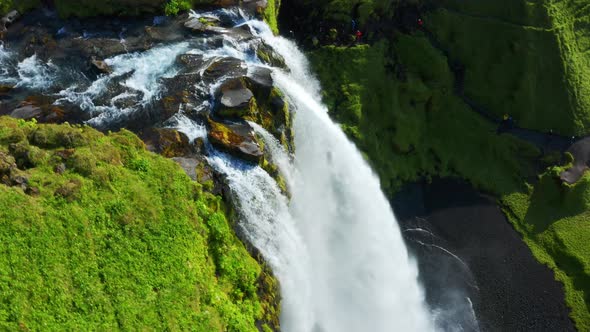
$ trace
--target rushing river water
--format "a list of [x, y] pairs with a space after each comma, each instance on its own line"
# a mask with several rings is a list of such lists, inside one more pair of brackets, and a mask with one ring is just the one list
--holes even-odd
[[[230, 57], [244, 61], [249, 72], [253, 67], [266, 67], [253, 52], [253, 43], [263, 40], [285, 59], [288, 70], [271, 67], [274, 83], [286, 96], [294, 115], [295, 154], [291, 155], [268, 133], [256, 124], [252, 125], [265, 142], [288, 185], [292, 196], [290, 200], [284, 196], [274, 180], [261, 168], [217, 151], [208, 145], [208, 161], [216, 170], [225, 175], [239, 212], [241, 228], [252, 244], [260, 250], [280, 281], [283, 300], [281, 322], [282, 330], [290, 332], [399, 331], [432, 331], [437, 329], [436, 315], [428, 309], [418, 279], [418, 271], [406, 248], [392, 210], [380, 187], [379, 181], [359, 152], [336, 124], [332, 122], [321, 102], [319, 83], [310, 73], [306, 58], [293, 42], [273, 35], [263, 22], [247, 19], [239, 10], [221, 10], [215, 12], [191, 15], [215, 17], [240, 29], [248, 27], [255, 38], [244, 38], [228, 33], [215, 38], [194, 36], [190, 39], [163, 44], [144, 51], [113, 56], [104, 60], [113, 70], [95, 79], [74, 75], [75, 69], [40, 60], [35, 55], [15, 63], [5, 47], [0, 45], [0, 82], [17, 84], [28, 89], [55, 95], [57, 105], [76, 105], [88, 114], [87, 123], [100, 127], [124, 121], [134, 114], [140, 113], [161, 97], [163, 79], [175, 77], [180, 71], [175, 59], [182, 54], [201, 55], [205, 61], [196, 71], [202, 73], [213, 60]], [[177, 128], [191, 139], [206, 138], [206, 126], [180, 111], [164, 124]], [[229, 78], [224, 76], [213, 82], [198, 82], [195, 86], [196, 109], [207, 110], [211, 105], [211, 97], [224, 79]]]

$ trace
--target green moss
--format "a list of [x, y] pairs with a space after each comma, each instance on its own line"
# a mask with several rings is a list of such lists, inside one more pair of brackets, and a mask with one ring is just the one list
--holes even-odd
[[262, 14], [264, 20], [269, 26], [274, 34], [279, 34], [278, 23], [278, 18], [280, 6], [280, 0], [267, 0], [267, 6], [264, 10]]
[[[231, 229], [222, 209], [220, 198], [203, 192], [200, 185], [191, 181], [174, 162], [146, 151], [141, 141], [128, 131], [103, 135], [87, 127], [40, 125], [3, 117], [0, 121], [0, 156], [5, 162], [1, 172], [25, 177], [31, 190], [0, 183], [0, 240], [3, 245], [0, 262], [0, 330], [28, 330], [140, 330], [257, 331], [257, 326], [276, 321], [278, 313], [277, 302], [269, 302], [279, 295], [265, 293], [273, 290], [262, 283], [277, 282], [248, 253]], [[19, 149], [9, 144], [19, 144], [19, 148], [33, 148], [45, 155], [27, 168], [14, 169], [9, 166], [16, 158], [7, 157]], [[68, 141], [66, 133], [81, 133], [80, 140]], [[66, 163], [65, 171], [56, 172], [57, 166]], [[47, 133], [42, 141], [33, 133]]]

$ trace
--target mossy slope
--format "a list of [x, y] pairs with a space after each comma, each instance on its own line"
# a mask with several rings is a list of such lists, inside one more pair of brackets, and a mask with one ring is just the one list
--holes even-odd
[[146, 151], [141, 140], [127, 131], [104, 135], [90, 128], [65, 125], [42, 125], [0, 117], [0, 178], [0, 239], [2, 246], [0, 257], [0, 325], [2, 329], [58, 330], [143, 330], [256, 331], [258, 326], [278, 327], [276, 281], [249, 254], [233, 232], [223, 212], [221, 199], [203, 192], [199, 184], [192, 182], [174, 162]]
[[584, 135], [590, 133], [590, 56], [587, 51], [590, 46], [590, 8], [585, 0], [551, 1], [500, 1], [484, 0], [476, 2], [446, 0], [439, 3], [440, 8], [426, 17], [427, 28], [433, 31], [436, 37], [450, 53], [451, 57], [465, 65], [465, 94], [499, 117], [503, 114], [511, 114], [519, 124], [525, 127], [545, 131], [553, 130], [565, 135]]

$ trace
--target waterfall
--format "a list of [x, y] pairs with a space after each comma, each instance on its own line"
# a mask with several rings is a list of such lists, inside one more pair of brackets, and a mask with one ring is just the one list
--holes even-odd
[[[309, 253], [311, 282], [311, 309], [315, 331], [432, 331], [432, 320], [425, 305], [422, 291], [417, 282], [417, 266], [410, 260], [392, 210], [380, 187], [379, 181], [359, 152], [337, 125], [332, 122], [319, 98], [319, 84], [309, 72], [305, 56], [290, 42], [280, 37], [273, 36], [267, 28], [259, 22], [250, 22], [262, 38], [284, 57], [291, 71], [287, 73], [279, 70], [274, 71], [275, 84], [288, 96], [290, 104], [295, 110], [294, 130], [296, 151], [294, 160], [297, 180], [293, 186], [290, 213]], [[296, 324], [284, 328], [295, 331], [300, 330]], [[288, 319], [289, 311], [283, 314]]]
[[[286, 332], [405, 331], [434, 331], [433, 317], [428, 311], [418, 279], [417, 267], [409, 256], [392, 210], [380, 187], [379, 180], [357, 149], [328, 115], [326, 107], [321, 103], [319, 83], [310, 73], [306, 58], [293, 42], [273, 35], [266, 24], [243, 17], [240, 11], [225, 10], [206, 15], [230, 20], [236, 24], [247, 26], [284, 58], [289, 70], [271, 68], [274, 82], [286, 96], [294, 115], [295, 154], [291, 157], [274, 138], [257, 125], [252, 125], [265, 142], [287, 183], [291, 193], [290, 200], [282, 194], [274, 179], [260, 167], [238, 160], [207, 145], [209, 150], [208, 161], [219, 172], [224, 174], [238, 211], [240, 230], [263, 255], [280, 281], [282, 297], [281, 327]], [[177, 74], [175, 59], [180, 54], [202, 55], [205, 61], [201, 73], [211, 61], [222, 56], [244, 60], [248, 66], [265, 66], [252, 51], [252, 38], [240, 39], [224, 33], [222, 45], [207, 44], [207, 37], [198, 36], [180, 43], [159, 46], [147, 51], [114, 56], [104, 60], [114, 70], [88, 82], [75, 82], [55, 94], [58, 103], [71, 103], [92, 114], [89, 124], [107, 122], [136, 111], [160, 97], [161, 79], [173, 77]], [[55, 70], [51, 63], [41, 64], [35, 57], [21, 62], [13, 72], [29, 76], [32, 85], [39, 76], [49, 83]], [[179, 129], [192, 139], [199, 137], [206, 140], [206, 128], [188, 117], [181, 110], [164, 124]], [[197, 90], [213, 94], [222, 82], [218, 81], [210, 84], [198, 83]], [[133, 102], [119, 106], [116, 101], [134, 96]], [[0, 44], [0, 62], [7, 51]], [[199, 97], [204, 106], [210, 105], [210, 99]], [[113, 94], [107, 101], [103, 100], [106, 93]]]

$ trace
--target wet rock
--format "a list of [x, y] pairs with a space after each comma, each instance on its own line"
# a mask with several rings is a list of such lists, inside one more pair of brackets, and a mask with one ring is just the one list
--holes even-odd
[[108, 74], [110, 74], [112, 73], [112, 69], [105, 61], [96, 59], [97, 58], [92, 58], [91, 61], [92, 66], [100, 72]]
[[203, 75], [203, 78], [211, 82], [216, 80], [224, 76], [231, 76], [235, 77], [239, 76], [243, 76], [247, 74], [247, 67], [244, 62], [238, 59], [234, 58], [223, 58], [213, 62], [205, 71]]
[[194, 181], [196, 181], [203, 185], [203, 189], [217, 195], [221, 195], [223, 188], [223, 182], [219, 176], [209, 164], [205, 158], [201, 156], [189, 157], [191, 158], [181, 157], [175, 157], [171, 159], [178, 163], [188, 176]]
[[242, 6], [248, 11], [252, 13], [261, 13], [267, 8], [268, 4], [267, 0], [243, 0], [243, 2]]
[[231, 7], [239, 5], [240, 1], [238, 0], [216, 0], [215, 3], [217, 5], [223, 7]]
[[18, 11], [14, 10], [13, 10], [0, 19], [0, 33], [3, 33], [7, 31], [7, 27], [14, 22], [20, 17], [20, 13]]
[[184, 23], [185, 28], [195, 32], [216, 32], [221, 33], [225, 32], [226, 29], [219, 27], [220, 20], [214, 17], [209, 17], [203, 16], [198, 18], [194, 17], [189, 17]]
[[148, 150], [162, 155], [167, 158], [188, 156], [194, 153], [191, 143], [186, 135], [174, 129], [166, 128], [152, 128], [145, 131], [142, 138]]
[[29, 120], [33, 118], [36, 118], [42, 115], [43, 112], [41, 108], [36, 105], [32, 104], [34, 103], [24, 102], [22, 103], [15, 109], [10, 113], [10, 116], [16, 118]]
[[272, 70], [268, 68], [264, 67], [252, 67], [250, 71], [248, 76], [252, 81], [255, 84], [262, 88], [270, 90], [274, 86], [274, 81], [272, 77]]
[[158, 108], [160, 112], [160, 117], [164, 120], [171, 117], [182, 109], [186, 112], [192, 112], [200, 106], [208, 97], [208, 95], [203, 95], [203, 92], [198, 90], [196, 86], [201, 79], [200, 74], [180, 74], [173, 78], [168, 78], [163, 80], [163, 83], [165, 90], [163, 97], [158, 102]]
[[45, 96], [29, 96], [16, 107], [10, 114], [11, 117], [28, 120], [35, 119], [41, 123], [56, 123], [61, 121], [64, 119], [65, 111], [61, 108], [53, 104], [54, 100], [53, 98]]
[[237, 157], [251, 162], [260, 163], [263, 157], [263, 153], [259, 144], [254, 135], [252, 127], [247, 122], [231, 123], [225, 123], [219, 122], [209, 119], [208, 123], [210, 128], [208, 133], [209, 141], [217, 148]]
[[244, 78], [234, 78], [236, 79], [231, 79], [225, 82], [221, 85], [220, 89], [217, 114], [223, 117], [238, 117], [243, 116], [249, 113], [251, 108], [256, 106], [255, 105], [254, 95], [246, 84]]
[[109, 38], [77, 38], [60, 40], [60, 48], [66, 48], [71, 47], [75, 48], [84, 55], [88, 57], [107, 58], [120, 54], [147, 50], [151, 48], [152, 44], [147, 36], [143, 36], [139, 37], [129, 37], [124, 40]]
[[242, 26], [229, 29], [224, 33], [228, 36], [229, 36], [234, 39], [238, 42], [242, 42], [254, 38], [254, 36], [249, 26], [247, 25], [242, 25]]
[[35, 55], [39, 58], [44, 60], [48, 60], [58, 47], [57, 41], [54, 39], [52, 34], [43, 27], [33, 26], [28, 26], [23, 29], [21, 38], [24, 42], [24, 47], [22, 54], [27, 57]]
[[287, 68], [284, 58], [279, 54], [271, 47], [262, 41], [260, 41], [257, 46], [256, 53], [259, 59], [264, 63], [274, 67]]
[[204, 60], [202, 55], [192, 54], [183, 54], [179, 56], [178, 57], [178, 61], [183, 64], [186, 68], [188, 73], [189, 72], [194, 71], [199, 69], [205, 64], [205, 60]]
[[157, 42], [162, 42], [166, 41], [167, 42], [183, 40], [184, 38], [183, 34], [179, 32], [177, 27], [175, 25], [171, 27], [153, 27], [149, 26], [145, 27], [145, 31], [149, 38]]
[[200, 161], [195, 158], [178, 157], [174, 157], [171, 159], [178, 163], [185, 172], [193, 181], [197, 181], [197, 177], [196, 168]]

